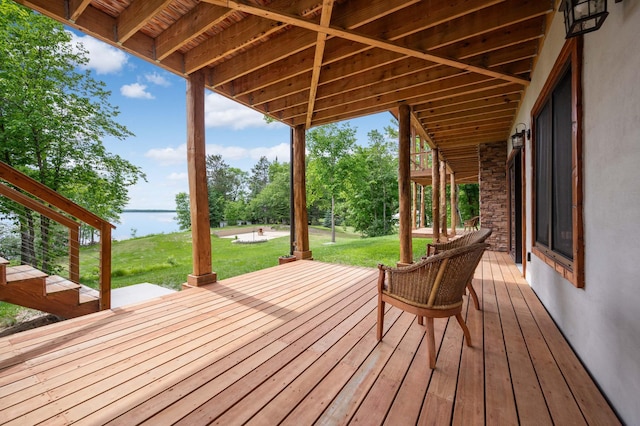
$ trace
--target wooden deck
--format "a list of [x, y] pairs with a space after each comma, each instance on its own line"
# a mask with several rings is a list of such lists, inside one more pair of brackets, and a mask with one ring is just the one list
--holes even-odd
[[353, 423], [398, 425], [411, 424], [617, 424], [617, 418], [514, 265], [504, 253], [486, 253], [474, 283], [484, 310], [464, 309], [473, 340], [471, 349], [462, 344], [462, 332], [455, 321], [436, 320], [437, 368], [429, 370], [423, 330], [413, 317], [391, 307], [386, 315], [384, 340], [380, 345], [375, 341], [376, 270], [305, 261], [299, 261], [223, 281], [209, 288], [192, 289], [141, 304], [90, 315], [0, 339], [0, 423], [21, 425], [82, 423], [132, 425], [199, 424], [340, 424]]

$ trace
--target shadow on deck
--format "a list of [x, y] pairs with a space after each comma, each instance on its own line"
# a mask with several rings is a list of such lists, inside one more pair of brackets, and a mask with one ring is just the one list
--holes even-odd
[[401, 425], [418, 423], [495, 424], [616, 424], [616, 417], [536, 297], [506, 254], [487, 252], [473, 282], [481, 301], [482, 311], [464, 308], [473, 343], [471, 348], [463, 346], [462, 333], [455, 320], [436, 320], [437, 368], [429, 370], [423, 329], [412, 316], [392, 308], [386, 313], [384, 342], [375, 341], [377, 270], [305, 261], [299, 261], [221, 281], [209, 288], [192, 289], [136, 305], [90, 315], [0, 339], [0, 419], [8, 424], [62, 423], [109, 424], [255, 424], [341, 424], [352, 423]]

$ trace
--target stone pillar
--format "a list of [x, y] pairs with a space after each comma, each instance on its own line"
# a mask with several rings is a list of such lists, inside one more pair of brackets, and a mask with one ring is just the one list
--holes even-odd
[[487, 242], [491, 245], [490, 249], [496, 251], [508, 251], [508, 225], [507, 214], [508, 210], [507, 201], [507, 179], [506, 170], [507, 148], [506, 143], [479, 144], [478, 158], [479, 162], [480, 224], [485, 228], [491, 228], [493, 232]]

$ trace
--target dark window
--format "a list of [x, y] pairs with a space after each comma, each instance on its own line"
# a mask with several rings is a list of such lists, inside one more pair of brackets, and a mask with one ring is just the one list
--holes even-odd
[[569, 67], [563, 75], [547, 101], [534, 119], [536, 124], [536, 231], [536, 243], [562, 256], [571, 262], [573, 258], [572, 184], [572, 113], [571, 70]]
[[534, 242], [532, 252], [577, 287], [584, 287], [584, 270], [582, 164], [582, 94], [581, 85], [582, 39], [574, 38], [566, 42], [532, 110], [533, 150], [533, 198], [533, 220], [532, 235]]

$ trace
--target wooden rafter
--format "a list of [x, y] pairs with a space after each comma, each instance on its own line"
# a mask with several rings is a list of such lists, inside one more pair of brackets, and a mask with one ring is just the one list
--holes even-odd
[[[307, 110], [306, 125], [306, 129], [310, 128], [314, 109], [315, 99], [317, 91], [317, 87], [320, 76], [326, 41], [327, 33], [323, 32], [318, 32], [317, 37], [316, 47], [311, 80], [309, 98]], [[323, 4], [320, 22], [321, 27], [329, 27], [334, 0], [323, 0]]]
[[24, 5], [183, 77], [199, 69], [205, 74], [205, 87], [292, 126], [310, 127], [396, 109], [400, 103], [409, 104], [422, 140], [431, 140], [456, 175], [456, 180], [477, 177], [476, 146], [481, 143], [505, 142], [550, 23], [554, 16], [554, 0], [325, 0], [117, 0], [15, 0]]
[[70, 0], [68, 3], [68, 12], [67, 17], [70, 21], [74, 22], [85, 10], [89, 4], [90, 4], [91, 0]]
[[226, 7], [272, 20], [295, 26], [319, 33], [324, 33], [373, 47], [376, 47], [398, 53], [438, 63], [471, 72], [528, 86], [529, 80], [525, 79], [461, 61], [437, 55], [417, 49], [404, 46], [398, 43], [366, 35], [353, 31], [332, 26], [324, 27], [319, 24], [288, 13], [283, 12], [270, 8], [228, 0], [203, 0], [207, 2]]
[[118, 42], [123, 43], [129, 39], [153, 17], [160, 11], [164, 9], [173, 0], [134, 0], [120, 15], [117, 20], [117, 28]]
[[205, 3], [199, 3], [198, 5], [174, 23], [156, 38], [155, 48], [157, 61], [165, 58], [169, 55], [226, 19], [232, 13], [229, 9]]

